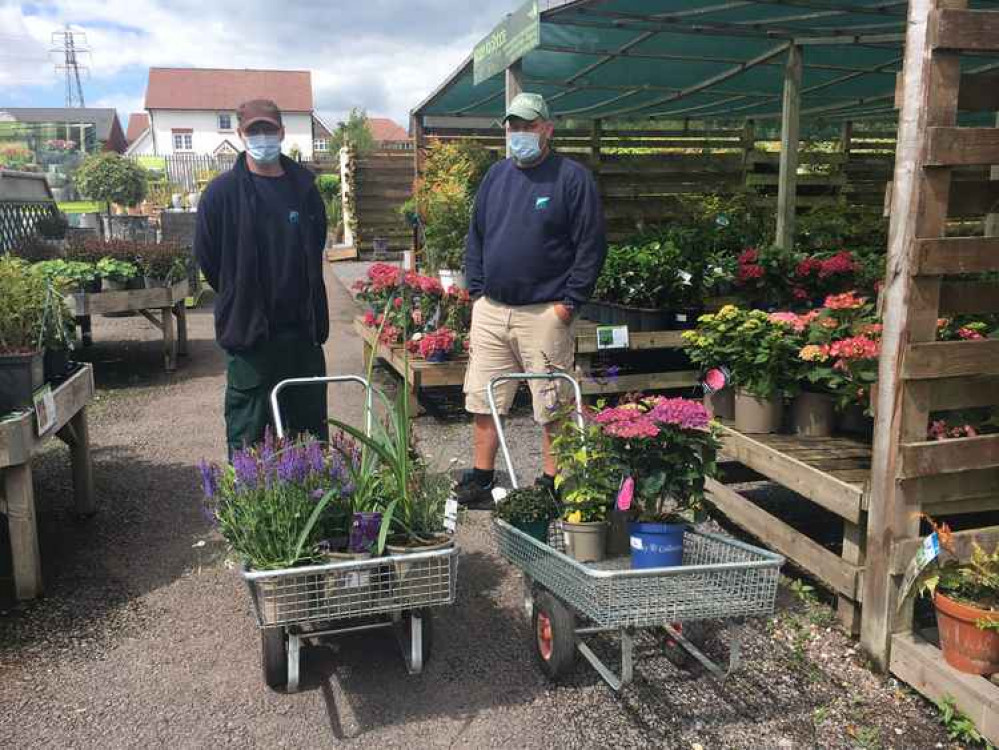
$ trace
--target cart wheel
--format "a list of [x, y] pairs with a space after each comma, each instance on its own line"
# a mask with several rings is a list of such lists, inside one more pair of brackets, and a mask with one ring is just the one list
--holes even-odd
[[[427, 608], [416, 610], [422, 621], [422, 661], [421, 668], [426, 665], [430, 658], [433, 644], [433, 622], [431, 610]], [[402, 643], [407, 652], [411, 647], [411, 631], [413, 615], [413, 611], [402, 612], [401, 619]]]
[[265, 628], [261, 630], [262, 660], [262, 666], [264, 681], [271, 688], [276, 689], [284, 687], [287, 683], [288, 678], [287, 661], [287, 635], [283, 627]]
[[574, 668], [576, 649], [575, 618], [572, 612], [552, 594], [546, 591], [536, 593], [534, 602], [532, 623], [535, 652], [542, 670], [551, 680], [558, 680]]

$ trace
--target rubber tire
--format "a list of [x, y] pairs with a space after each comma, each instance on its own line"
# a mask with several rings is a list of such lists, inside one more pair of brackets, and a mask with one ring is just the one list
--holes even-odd
[[[575, 615], [566, 606], [553, 595], [545, 590], [535, 594], [532, 621], [531, 638], [535, 655], [542, 672], [551, 680], [557, 681], [569, 674], [575, 667], [576, 654]], [[552, 647], [550, 656], [546, 659], [543, 655], [538, 640], [538, 616], [547, 616], [552, 632]]]
[[288, 677], [288, 639], [283, 627], [261, 629], [262, 665], [263, 678], [266, 685], [273, 689], [283, 688], [287, 685]]
[[[418, 610], [423, 623], [422, 634], [422, 655], [423, 667], [425, 668], [431, 656], [433, 643], [433, 619], [431, 610], [428, 608]], [[409, 643], [409, 636], [412, 618], [413, 614], [412, 611], [402, 612], [401, 623], [403, 630], [403, 641], [408, 649]]]

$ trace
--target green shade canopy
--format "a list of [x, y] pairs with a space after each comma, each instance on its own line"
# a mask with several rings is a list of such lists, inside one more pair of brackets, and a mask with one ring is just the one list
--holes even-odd
[[[763, 120], [780, 117], [784, 69], [790, 45], [801, 45], [803, 60], [801, 116], [828, 119], [892, 119], [896, 74], [901, 71], [907, 6], [905, 0], [541, 0], [541, 45], [521, 59], [524, 90], [544, 94], [556, 118], [624, 120], [650, 119]], [[502, 117], [505, 85], [502, 73], [474, 86], [471, 56], [413, 111], [414, 116]], [[997, 58], [971, 57], [963, 66], [973, 73], [999, 68]], [[997, 9], [998, 0], [971, 0], [971, 8]]]

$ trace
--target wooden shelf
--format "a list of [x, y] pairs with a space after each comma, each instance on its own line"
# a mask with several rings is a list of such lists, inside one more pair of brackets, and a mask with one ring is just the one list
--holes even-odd
[[189, 294], [189, 281], [183, 280], [169, 287], [158, 287], [132, 290], [114, 291], [95, 293], [77, 293], [69, 296], [74, 315], [81, 316], [120, 312], [135, 311], [143, 309], [158, 309], [172, 307], [183, 301]]

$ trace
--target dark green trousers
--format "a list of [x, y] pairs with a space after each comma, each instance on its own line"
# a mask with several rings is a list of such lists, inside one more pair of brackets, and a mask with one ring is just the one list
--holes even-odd
[[[274, 427], [270, 404], [270, 394], [276, 384], [285, 379], [298, 377], [325, 376], [326, 368], [322, 347], [300, 340], [291, 339], [268, 342], [248, 351], [228, 354], [225, 412], [227, 440], [229, 453], [262, 440], [267, 426]], [[327, 389], [325, 384], [300, 386], [288, 386], [281, 393], [279, 399], [282, 421], [287, 435], [308, 432], [324, 441], [328, 440], [327, 403]]]

